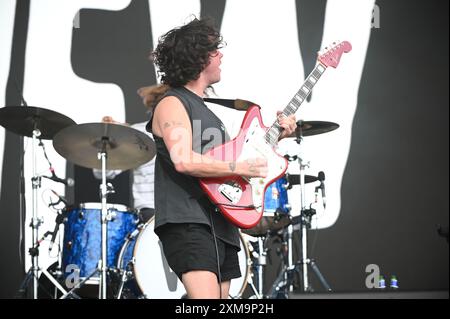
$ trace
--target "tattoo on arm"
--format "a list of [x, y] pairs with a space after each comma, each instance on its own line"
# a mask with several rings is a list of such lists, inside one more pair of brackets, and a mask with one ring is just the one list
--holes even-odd
[[176, 127], [183, 126], [183, 123], [178, 121], [173, 121], [169, 122], [165, 122], [163, 125], [163, 128], [166, 129], [173, 126]]
[[234, 172], [236, 168], [236, 162], [234, 161], [229, 163], [229, 167], [232, 173], [233, 172]]

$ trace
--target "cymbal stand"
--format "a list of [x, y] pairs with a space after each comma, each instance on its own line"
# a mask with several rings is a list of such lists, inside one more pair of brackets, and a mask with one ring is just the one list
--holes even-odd
[[109, 144], [109, 138], [104, 136], [101, 139], [101, 148], [98, 152], [97, 157], [101, 162], [102, 181], [100, 186], [101, 208], [101, 255], [96, 270], [83, 280], [77, 284], [74, 288], [61, 298], [65, 298], [72, 294], [72, 291], [78, 289], [83, 285], [93, 276], [98, 272], [100, 275], [100, 279], [98, 297], [100, 299], [107, 299], [107, 273], [108, 269], [107, 264], [107, 224], [111, 217], [107, 207], [107, 195], [112, 192], [113, 192], [112, 187], [107, 184], [106, 179], [107, 148]]
[[251, 253], [252, 256], [255, 261], [252, 267], [255, 269], [252, 273], [252, 277], [256, 275], [257, 279], [257, 283], [256, 288], [252, 279], [251, 286], [254, 293], [254, 298], [259, 299], [264, 298], [263, 289], [264, 273], [264, 269], [267, 264], [267, 253], [268, 249], [267, 246], [267, 242], [270, 236], [270, 232], [267, 232], [266, 236], [262, 236], [257, 237], [257, 243], [251, 243], [252, 246]]
[[37, 299], [38, 297], [37, 293], [39, 273], [39, 253], [38, 246], [39, 226], [43, 223], [42, 219], [37, 217], [37, 209], [38, 205], [37, 200], [37, 190], [40, 186], [41, 180], [37, 175], [36, 170], [36, 151], [35, 146], [37, 141], [37, 137], [41, 136], [41, 132], [37, 129], [37, 125], [35, 125], [35, 129], [33, 130], [32, 143], [32, 152], [33, 156], [32, 167], [32, 175], [33, 173], [32, 182], [32, 218], [31, 222], [32, 234], [33, 246], [31, 247], [36, 247], [37, 249], [34, 253], [30, 251], [32, 257], [33, 285], [33, 299]]
[[263, 272], [264, 266], [268, 263], [266, 262], [267, 256], [266, 258], [267, 253], [264, 247], [264, 242], [262, 238], [258, 236], [258, 260], [256, 268], [257, 266], [258, 278], [258, 293], [261, 297], [263, 294]]
[[292, 251], [292, 245], [293, 227], [291, 223], [287, 228], [284, 229], [282, 234], [279, 234], [282, 236], [281, 245], [279, 253], [282, 257], [281, 262], [281, 270], [279, 273], [267, 295], [268, 298], [273, 299], [287, 299], [289, 292], [293, 290], [293, 286], [294, 276], [298, 269], [297, 265], [293, 264]]
[[101, 160], [102, 170], [102, 182], [100, 186], [101, 202], [101, 238], [102, 236], [101, 245], [101, 258], [98, 266], [101, 272], [100, 277], [99, 295], [99, 299], [107, 299], [107, 223], [110, 218], [109, 213], [107, 209], [107, 202], [108, 188], [106, 180], [107, 144], [109, 143], [109, 139], [106, 137], [102, 137], [102, 148], [98, 155], [98, 159]]
[[[299, 149], [299, 153], [296, 157], [298, 161], [300, 169], [300, 192], [301, 200], [300, 223], [300, 227], [301, 253], [300, 251], [301, 260], [293, 265], [293, 247], [292, 243], [293, 227], [291, 223], [284, 232], [284, 238], [282, 244], [282, 253], [283, 257], [282, 262], [283, 267], [278, 276], [275, 280], [268, 295], [269, 298], [288, 298], [288, 292], [293, 290], [294, 277], [295, 273], [301, 274], [302, 278], [302, 287], [304, 292], [313, 292], [309, 281], [308, 272], [308, 266], [310, 266], [320, 281], [327, 291], [331, 291], [331, 288], [321, 273], [318, 267], [313, 259], [308, 258], [307, 253], [307, 231], [310, 227], [311, 223], [311, 218], [315, 213], [315, 209], [306, 209], [305, 186], [305, 168], [309, 166], [309, 162], [304, 162]], [[299, 130], [296, 140], [297, 144], [300, 146], [302, 139], [302, 132]]]
[[37, 191], [41, 184], [41, 176], [37, 175], [36, 162], [37, 164], [36, 153], [36, 146], [37, 140], [41, 134], [41, 132], [38, 127], [39, 122], [39, 118], [34, 118], [34, 128], [32, 134], [32, 175], [33, 173], [32, 182], [32, 217], [30, 225], [32, 229], [32, 245], [29, 251], [30, 255], [32, 258], [32, 265], [26, 275], [24, 280], [21, 285], [19, 292], [24, 292], [27, 286], [31, 276], [32, 277], [33, 295], [33, 299], [38, 299], [38, 287], [39, 283], [38, 281], [40, 272], [46, 276], [52, 283], [56, 287], [64, 293], [66, 293], [65, 289], [57, 281], [46, 269], [41, 269], [39, 265], [39, 248], [41, 243], [49, 233], [48, 232], [39, 240], [39, 228], [43, 221], [41, 217], [38, 217], [38, 210]]
[[[293, 286], [295, 275], [295, 273], [299, 273], [298, 265], [293, 263], [293, 235], [294, 231], [293, 224], [291, 223], [283, 230], [281, 251], [282, 259], [282, 268], [280, 272], [272, 285], [271, 289], [268, 294], [268, 298], [288, 298], [288, 294], [293, 291]], [[300, 175], [301, 197], [302, 207], [304, 207], [304, 200], [305, 178], [304, 167], [310, 164], [303, 165], [300, 154], [294, 157], [294, 158], [298, 159], [301, 166]], [[300, 132], [295, 141], [300, 145], [302, 139]], [[307, 272], [303, 272], [304, 275], [307, 279]], [[292, 216], [290, 216], [291, 220], [292, 222]]]
[[[307, 236], [308, 230], [311, 226], [311, 218], [315, 213], [315, 209], [306, 209], [305, 188], [305, 167], [309, 167], [309, 162], [305, 164], [299, 151], [298, 159], [300, 170], [300, 190], [301, 202], [300, 223], [301, 253], [301, 257], [300, 264], [302, 267], [302, 274], [303, 292], [312, 292], [313, 290], [310, 284], [308, 274], [308, 265], [310, 266], [324, 287], [327, 291], [331, 291], [331, 288], [321, 273], [318, 267], [313, 259], [308, 258], [307, 253]], [[302, 139], [302, 135], [301, 130], [296, 139], [297, 144], [300, 146]]]

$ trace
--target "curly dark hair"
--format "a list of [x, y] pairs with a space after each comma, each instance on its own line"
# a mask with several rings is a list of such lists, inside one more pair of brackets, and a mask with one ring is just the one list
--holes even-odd
[[220, 48], [223, 43], [222, 35], [215, 29], [212, 20], [208, 18], [200, 20], [196, 18], [187, 24], [171, 30], [159, 38], [158, 44], [156, 48], [152, 53], [152, 59], [158, 68], [158, 72], [161, 77], [161, 83], [174, 87], [179, 87], [184, 85], [190, 81], [198, 79], [200, 74], [208, 64], [210, 53]]

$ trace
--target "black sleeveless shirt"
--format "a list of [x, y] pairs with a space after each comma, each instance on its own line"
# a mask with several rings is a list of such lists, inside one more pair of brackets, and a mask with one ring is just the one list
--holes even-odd
[[[240, 249], [238, 228], [229, 222], [221, 213], [216, 211], [199, 184], [198, 178], [177, 172], [162, 138], [153, 134], [157, 150], [155, 165], [155, 231], [158, 235], [158, 228], [168, 223], [197, 223], [211, 225], [210, 218], [212, 218], [214, 228], [217, 238]], [[222, 122], [212, 111], [208, 109], [202, 98], [185, 88], [179, 88], [171, 88], [164, 96], [173, 96], [179, 99], [185, 108], [190, 119], [192, 130], [192, 151], [202, 154], [214, 146], [222, 144], [230, 139]], [[147, 125], [147, 131], [151, 132], [153, 116]]]

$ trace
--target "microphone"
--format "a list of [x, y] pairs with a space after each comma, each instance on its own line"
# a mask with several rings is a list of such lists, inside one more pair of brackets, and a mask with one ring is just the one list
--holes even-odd
[[[54, 230], [51, 234], [52, 234], [51, 241], [50, 239], [49, 251], [51, 251], [54, 244], [57, 233], [58, 233], [60, 224], [64, 222], [65, 215], [61, 213], [58, 213], [57, 217], [55, 222], [56, 222]], [[60, 198], [62, 201], [61, 197]]]
[[325, 178], [325, 175], [323, 171], [320, 171], [318, 174], [318, 179], [320, 182], [319, 188], [321, 189], [323, 205], [325, 209], [326, 207], [326, 203], [325, 186], [324, 182]]
[[64, 179], [60, 178], [55, 174], [53, 169], [52, 168], [50, 169], [52, 176], [42, 176], [48, 179], [52, 180], [56, 182], [61, 183], [67, 186], [67, 187], [71, 187], [74, 186], [75, 182], [71, 177]]

